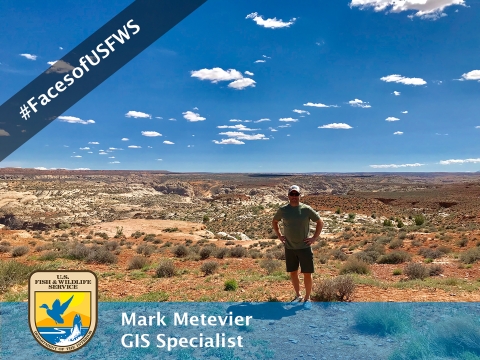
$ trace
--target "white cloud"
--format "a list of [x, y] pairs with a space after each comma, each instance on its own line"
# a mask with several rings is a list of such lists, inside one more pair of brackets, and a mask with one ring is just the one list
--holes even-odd
[[154, 118], [159, 119], [163, 119], [163, 117], [157, 116]]
[[407, 85], [412, 85], [417, 86], [426, 84], [426, 81], [421, 78], [408, 78], [397, 74], [394, 74], [383, 77], [379, 79], [386, 82], [392, 82], [399, 83]]
[[80, 150], [90, 150], [90, 148], [88, 147], [82, 147], [84, 148], [80, 148]]
[[411, 164], [395, 164], [377, 165], [370, 165], [370, 167], [375, 168], [394, 168], [413, 167], [417, 167], [425, 165], [425, 164], [418, 163], [415, 163]]
[[238, 124], [236, 125], [225, 125], [217, 126], [217, 128], [224, 129], [235, 129], [241, 131], [255, 131], [260, 129], [253, 129], [249, 128], [242, 124]]
[[261, 122], [272, 121], [268, 118], [264, 118], [254, 121], [254, 123], [259, 123]]
[[114, 157], [116, 156], [112, 156], [108, 158], [113, 159], [116, 158]]
[[287, 128], [291, 127], [291, 124], [290, 123], [286, 123], [288, 124], [278, 126], [278, 128]]
[[255, 12], [254, 13], [248, 14], [245, 19], [251, 19], [256, 22], [257, 25], [272, 29], [290, 27], [296, 20], [296, 18], [289, 19], [291, 20], [285, 23], [282, 19], [270, 18], [264, 20], [262, 15], [258, 15], [258, 14], [259, 13]]
[[271, 127], [269, 128], [271, 132], [277, 132], [279, 131]]
[[37, 55], [34, 55], [26, 53], [24, 54], [20, 54], [20, 56], [25, 57], [27, 59], [35, 61], [37, 59]]
[[108, 153], [104, 151], [100, 151], [99, 154], [100, 155], [107, 155]]
[[128, 148], [135, 149], [140, 149], [141, 147], [142, 146], [131, 145], [129, 146], [128, 147]]
[[214, 140], [212, 141], [216, 144], [236, 145], [240, 145], [245, 144], [245, 143], [236, 139], [232, 138], [228, 139], [223, 139], [220, 141]]
[[272, 59], [271, 58], [271, 57], [264, 55], [261, 56], [264, 58]]
[[340, 107], [337, 105], [326, 105], [322, 103], [315, 103], [309, 102], [305, 104], [302, 105], [306, 106], [315, 107], [323, 108], [336, 107]]
[[216, 67], [217, 68], [207, 69], [206, 68], [199, 70], [195, 71], [191, 71], [191, 77], [195, 77], [204, 80], [209, 80], [213, 82], [211, 83], [216, 83], [220, 81], [227, 81], [241, 79], [243, 78], [243, 75], [238, 71], [234, 69], [223, 70], [222, 68]]
[[349, 125], [345, 123], [333, 123], [321, 126], [317, 127], [319, 128], [324, 129], [349, 129], [353, 128]]
[[458, 164], [471, 163], [480, 163], [480, 158], [476, 158], [476, 159], [471, 158], [469, 159], [457, 159], [443, 160], [439, 162], [439, 164], [444, 165]]
[[476, 129], [480, 129], [480, 126], [475, 126]]
[[253, 63], [264, 63], [267, 61], [263, 60], [257, 60]]
[[290, 117], [288, 118], [280, 118], [279, 121], [284, 122], [298, 122], [298, 119], [295, 119]]
[[121, 148], [109, 147], [108, 151], [109, 150], [124, 150]]
[[229, 137], [233, 137], [239, 140], [268, 140], [268, 138], [266, 138], [264, 134], [253, 134], [255, 135], [246, 134], [242, 132], [231, 131], [229, 132], [223, 132], [218, 134], [221, 135], [225, 135]]
[[122, 138], [121, 141], [129, 141], [129, 139], [127, 138]]
[[170, 141], [165, 141], [162, 143], [169, 145], [173, 145], [174, 143]]
[[168, 120], [172, 121], [176, 121], [176, 118], [169, 118]]
[[467, 73], [464, 73], [462, 76], [462, 80], [475, 80], [480, 81], [480, 70], [474, 70]]
[[112, 161], [114, 162], [108, 162], [111, 164], [118, 164], [121, 162], [117, 161]]
[[77, 155], [73, 156], [70, 157], [76, 158], [80, 158], [83, 156]]
[[401, 92], [395, 91], [392, 93], [396, 96], [398, 96], [402, 93]]
[[403, 135], [403, 132], [399, 131], [397, 131], [392, 134], [396, 135]]
[[409, 112], [407, 111], [403, 111], [400, 113], [406, 114]]
[[10, 136], [10, 134], [6, 131], [2, 129], [0, 129], [0, 136]]
[[163, 161], [163, 159], [159, 159], [161, 158], [155, 160], [159, 161]]
[[253, 73], [249, 71], [248, 71], [243, 72], [247, 75], [252, 76], [254, 76], [254, 73]]
[[394, 117], [387, 117], [385, 120], [389, 122], [398, 121], [401, 119]]
[[241, 90], [247, 87], [252, 86], [250, 87], [255, 87], [255, 83], [256, 83], [253, 79], [247, 78], [241, 78], [243, 79], [236, 80], [227, 85], [229, 86], [227, 87], [233, 88], [239, 90]]
[[199, 110], [199, 108], [198, 107], [194, 107], [193, 110]]
[[369, 7], [373, 7], [375, 12], [384, 11], [393, 13], [405, 11], [416, 11], [415, 15], [409, 15], [409, 17], [415, 16], [424, 19], [429, 19], [434, 20], [447, 15], [443, 12], [446, 7], [454, 5], [460, 5], [465, 6], [465, 0], [387, 0], [352, 0], [349, 7], [358, 7], [362, 10]]
[[365, 102], [359, 99], [355, 99], [350, 101], [349, 100], [349, 104], [354, 107], [369, 108], [372, 106], [367, 102]]
[[141, 118], [150, 118], [151, 120], [152, 116], [151, 115], [143, 112], [135, 111], [128, 111], [125, 115], [126, 117]]
[[58, 73], [60, 74], [69, 72], [74, 69], [74, 66], [62, 60], [57, 60], [52, 62], [48, 62], [49, 65], [51, 65], [51, 69], [50, 67], [46, 72], [47, 74], [52, 73]]
[[87, 153], [92, 154], [93, 152], [92, 151], [88, 151]]
[[50, 61], [46, 63], [50, 65], [51, 66], [52, 66], [59, 60], [54, 60], [56, 61]]
[[59, 47], [60, 50], [63, 50], [63, 47]]
[[151, 146], [146, 146], [151, 149], [152, 148], [154, 147]]
[[69, 116], [59, 116], [58, 119], [59, 120], [63, 122], [71, 123], [86, 124], [92, 124], [96, 122], [93, 120], [83, 120], [77, 117]]
[[305, 113], [306, 114], [310, 115], [310, 112], [306, 111], [307, 110], [302, 110], [294, 109], [293, 112], [301, 114]]
[[90, 170], [90, 168], [76, 168], [73, 170], [80, 171]]
[[43, 167], [34, 167], [35, 170], [49, 170], [47, 168]]
[[99, 142], [90, 142], [87, 144], [95, 145], [99, 145]]
[[155, 137], [162, 136], [162, 134], [155, 131], [143, 131], [140, 133], [144, 136], [149, 137]]
[[234, 119], [230, 119], [229, 122], [244, 122], [242, 120]]
[[198, 113], [195, 113], [191, 111], [187, 111], [182, 113], [187, 121], [192, 122], [203, 121], [207, 119], [205, 117], [201, 117]]

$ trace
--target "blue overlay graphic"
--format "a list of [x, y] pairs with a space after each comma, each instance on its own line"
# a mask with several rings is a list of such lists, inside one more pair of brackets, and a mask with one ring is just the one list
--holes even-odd
[[[0, 303], [0, 359], [6, 359], [98, 359], [336, 359], [480, 359], [480, 303], [313, 303], [312, 310], [305, 310], [301, 304], [293, 305], [278, 302], [260, 303], [116, 303], [100, 303], [97, 330], [91, 341], [79, 350], [68, 354], [57, 354], [43, 348], [35, 341], [28, 328], [28, 312], [27, 303]], [[59, 331], [70, 333], [73, 329], [58, 327]]]

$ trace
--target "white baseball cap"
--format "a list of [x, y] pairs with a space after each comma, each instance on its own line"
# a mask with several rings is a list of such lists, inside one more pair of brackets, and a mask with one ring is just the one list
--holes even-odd
[[289, 189], [288, 193], [293, 192], [291, 191], [295, 191], [299, 193], [299, 194], [301, 193], [300, 190], [299, 186], [295, 185], [292, 185]]

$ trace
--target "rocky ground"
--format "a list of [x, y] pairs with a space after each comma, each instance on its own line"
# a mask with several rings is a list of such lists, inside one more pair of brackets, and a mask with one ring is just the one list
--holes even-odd
[[[99, 275], [101, 299], [136, 299], [142, 301], [247, 301], [290, 300], [292, 293], [290, 283], [282, 269], [281, 247], [271, 228], [271, 220], [277, 208], [287, 200], [286, 189], [292, 184], [300, 185], [305, 196], [301, 199], [319, 212], [326, 223], [321, 241], [314, 249], [317, 280], [337, 277], [342, 274], [351, 273], [357, 286], [349, 299], [355, 301], [479, 301], [480, 249], [480, 174], [317, 174], [311, 175], [267, 174], [176, 174], [164, 172], [90, 171], [42, 171], [23, 169], [1, 169], [0, 175], [0, 258], [3, 266], [11, 261], [34, 267], [93, 270]], [[25, 281], [14, 281], [0, 287], [2, 300], [26, 300]], [[173, 260], [176, 276], [161, 278], [156, 276], [159, 263], [167, 258]], [[422, 279], [413, 279], [406, 266], [413, 263], [419, 264], [431, 273]], [[224, 282], [234, 278], [239, 284], [237, 291], [224, 291]], [[206, 274], [202, 267], [208, 261], [218, 264], [212, 274]], [[131, 270], [131, 262], [134, 257], [144, 258], [143, 266]], [[185, 254], [178, 254], [179, 244], [187, 249]], [[234, 249], [239, 245], [245, 249], [245, 253]], [[364, 264], [351, 264], [356, 258]]]

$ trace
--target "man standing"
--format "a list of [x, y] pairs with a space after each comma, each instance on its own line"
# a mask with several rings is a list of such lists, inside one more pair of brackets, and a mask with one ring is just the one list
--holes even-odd
[[[298, 271], [299, 265], [304, 276], [305, 294], [303, 298], [305, 309], [311, 309], [310, 295], [312, 290], [312, 273], [314, 273], [313, 253], [311, 247], [312, 244], [317, 241], [324, 225], [317, 212], [307, 205], [300, 202], [300, 188], [296, 185], [292, 185], [289, 189], [288, 195], [289, 203], [279, 208], [273, 219], [272, 224], [274, 231], [285, 246], [286, 271], [290, 273], [291, 281], [296, 293], [295, 299], [291, 302], [301, 302], [299, 273]], [[310, 220], [316, 222], [316, 228], [313, 236], [309, 238]], [[284, 228], [284, 235], [281, 234], [278, 223], [282, 220]]]

